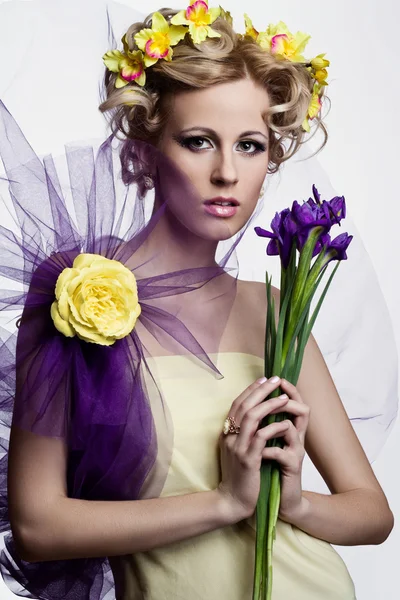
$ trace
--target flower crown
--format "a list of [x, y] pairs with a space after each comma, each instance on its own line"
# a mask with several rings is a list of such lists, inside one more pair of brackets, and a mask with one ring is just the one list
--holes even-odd
[[[186, 10], [180, 11], [168, 22], [160, 12], [154, 12], [152, 16], [152, 27], [142, 29], [133, 37], [139, 50], [131, 51], [126, 39], [126, 33], [122, 38], [123, 52], [116, 49], [108, 51], [103, 55], [103, 61], [108, 70], [118, 74], [115, 80], [115, 88], [121, 88], [132, 82], [143, 87], [146, 82], [146, 69], [152, 66], [160, 59], [171, 61], [173, 57], [173, 49], [188, 33], [195, 44], [201, 44], [207, 37], [216, 38], [222, 36], [210, 26], [219, 16], [232, 24], [231, 14], [220, 6], [216, 8], [208, 8], [208, 0], [191, 0]], [[244, 34], [239, 34], [241, 38], [250, 37], [263, 49], [279, 58], [303, 64], [314, 80], [313, 92], [302, 127], [305, 131], [310, 132], [310, 121], [319, 114], [322, 104], [323, 87], [327, 85], [327, 68], [330, 64], [323, 53], [308, 61], [304, 58], [302, 54], [311, 36], [299, 31], [293, 35], [282, 20], [276, 25], [269, 24], [265, 31], [259, 33], [246, 13], [244, 16], [246, 29]]]

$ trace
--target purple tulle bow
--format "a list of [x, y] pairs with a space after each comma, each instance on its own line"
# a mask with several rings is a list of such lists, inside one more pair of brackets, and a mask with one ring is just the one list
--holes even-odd
[[[0, 225], [0, 274], [24, 289], [1, 290], [0, 311], [22, 311], [17, 335], [1, 328], [0, 358], [1, 396], [0, 415], [4, 433], [0, 441], [4, 451], [8, 450], [7, 432], [12, 424], [40, 435], [62, 438], [68, 446], [67, 488], [69, 497], [93, 500], [130, 500], [138, 498], [157, 456], [157, 435], [143, 372], [149, 370], [143, 345], [135, 327], [130, 335], [107, 347], [64, 336], [55, 328], [50, 313], [57, 277], [65, 267], [70, 267], [78, 253], [93, 253], [134, 265], [136, 252], [146, 240], [163, 214], [167, 201], [146, 223], [143, 179], [151, 167], [158, 193], [188, 193], [188, 183], [177, 168], [152, 146], [134, 140], [124, 151], [129, 154], [132, 169], [122, 198], [117, 196], [112, 135], [100, 147], [95, 158], [92, 147], [66, 148], [66, 156], [73, 204], [68, 206], [52, 156], [38, 158], [4, 104], [0, 102], [0, 156], [3, 161], [17, 232]], [[15, 591], [15, 580], [24, 589], [19, 595], [46, 600], [101, 600], [114, 587], [113, 578], [107, 557], [30, 563], [19, 559], [10, 529], [7, 500], [7, 453], [0, 461], [1, 490], [0, 527], [5, 536], [5, 549], [0, 556], [0, 570], [7, 584]], [[217, 377], [222, 376], [194, 335], [176, 315], [157, 304], [156, 300], [193, 291], [221, 274], [229, 257], [228, 252], [218, 266], [187, 269], [137, 279], [139, 300], [141, 304], [140, 325], [155, 338], [160, 337], [171, 350], [196, 357]]]

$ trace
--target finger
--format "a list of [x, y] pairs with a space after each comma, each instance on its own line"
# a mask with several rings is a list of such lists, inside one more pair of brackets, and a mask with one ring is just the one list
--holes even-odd
[[288, 398], [281, 398], [277, 397], [261, 403], [246, 413], [240, 424], [240, 432], [238, 435], [237, 446], [243, 450], [247, 450], [259, 428], [260, 423], [273, 409], [279, 409], [281, 413], [285, 408], [286, 403], [288, 402]]
[[285, 430], [285, 434], [284, 436], [287, 447], [289, 450], [293, 450], [295, 452], [301, 451], [303, 447], [298, 431], [294, 424], [289, 420], [287, 420], [288, 426], [287, 430]]
[[[267, 441], [276, 437], [283, 437], [286, 444], [285, 450], [295, 456], [302, 458], [305, 453], [304, 447], [299, 438], [298, 432], [290, 420], [285, 420], [280, 422], [271, 424], [257, 431], [253, 439], [256, 452], [263, 452]], [[275, 435], [277, 431], [280, 435]], [[262, 446], [264, 443], [264, 449]]]
[[234, 401], [231, 406], [229, 413], [229, 417], [230, 416], [235, 418], [238, 408], [246, 399], [249, 395], [260, 387], [265, 381], [265, 377], [258, 379], [246, 388], [243, 391]]
[[281, 380], [281, 386], [284, 391], [293, 399], [296, 400], [301, 403], [304, 403], [304, 401], [301, 396], [301, 395], [296, 386], [291, 383], [287, 380], [283, 378]]
[[305, 453], [304, 449], [296, 451], [291, 450], [288, 445], [283, 448], [276, 446], [272, 446], [270, 447], [265, 447], [262, 453], [262, 458], [264, 459], [277, 461], [280, 465], [285, 467], [289, 471], [294, 474], [298, 474], [301, 470]]
[[275, 378], [270, 378], [270, 379], [259, 385], [251, 391], [251, 392], [242, 402], [237, 404], [235, 414], [235, 419], [238, 424], [240, 424], [244, 416], [250, 409], [264, 401], [273, 391], [279, 387], [280, 383], [280, 377], [276, 381], [272, 380]]
[[266, 446], [266, 442], [271, 439], [284, 436], [289, 428], [289, 421], [283, 421], [274, 423], [267, 426], [258, 430], [255, 434], [251, 443], [248, 450], [250, 457], [262, 457], [264, 450]]
[[310, 414], [310, 408], [307, 404], [303, 403], [293, 400], [289, 399], [285, 406], [283, 411], [281, 411], [278, 409], [273, 411], [274, 414], [281, 412], [285, 412], [294, 416], [293, 422], [299, 434], [302, 443], [304, 444], [306, 432], [308, 427]]

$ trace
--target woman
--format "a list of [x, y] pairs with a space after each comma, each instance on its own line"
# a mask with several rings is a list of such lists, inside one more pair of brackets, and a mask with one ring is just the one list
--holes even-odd
[[[194, 45], [187, 36], [175, 45], [172, 62], [160, 60], [146, 69], [146, 84], [115, 88], [115, 70], [106, 74], [107, 96], [101, 110], [117, 107], [114, 128], [129, 127], [121, 153], [123, 178], [137, 181], [137, 160], [147, 167], [143, 185], [155, 185], [154, 222], [138, 245], [123, 256], [139, 281], [173, 273], [202, 272], [189, 292], [163, 295], [154, 306], [178, 318], [197, 340], [197, 357], [203, 348], [225, 378], [217, 381], [202, 365], [192, 361], [179, 349], [138, 321], [137, 330], [149, 368], [144, 374], [147, 388], [156, 398], [158, 385], [166, 403], [161, 406], [150, 398], [157, 437], [157, 452], [142, 478], [137, 500], [108, 502], [103, 495], [69, 496], [66, 476], [68, 453], [64, 440], [34, 434], [14, 422], [10, 446], [9, 477], [10, 517], [18, 555], [27, 563], [32, 563], [108, 556], [115, 580], [117, 598], [251, 598], [254, 536], [253, 515], [259, 489], [259, 471], [262, 458], [276, 459], [282, 467], [282, 494], [274, 557], [274, 598], [354, 598], [354, 587], [344, 564], [329, 544], [359, 545], [384, 542], [392, 527], [392, 513], [349, 422], [328, 371], [313, 338], [309, 343], [297, 388], [283, 380], [262, 380], [265, 309], [265, 285], [236, 280], [228, 271], [221, 272], [215, 257], [218, 242], [241, 232], [255, 211], [263, 181], [302, 142], [302, 125], [312, 93], [312, 78], [305, 68], [265, 53], [252, 38], [239, 39], [223, 15], [211, 24], [220, 37]], [[301, 490], [301, 463], [306, 449], [333, 493], [330, 497]], [[263, 416], [284, 410], [295, 419], [258, 429]], [[133, 24], [125, 37], [130, 52], [135, 52], [134, 34], [152, 25], [151, 14], [144, 24]], [[237, 434], [220, 434], [227, 413], [241, 429]], [[283, 435], [286, 445], [284, 450], [265, 448], [266, 440]], [[279, 385], [287, 397], [261, 402]], [[283, 140], [292, 140], [291, 152], [284, 152]], [[165, 10], [160, 12], [170, 20], [176, 11]], [[180, 284], [187, 291], [190, 279]], [[25, 312], [25, 324], [33, 313]]]

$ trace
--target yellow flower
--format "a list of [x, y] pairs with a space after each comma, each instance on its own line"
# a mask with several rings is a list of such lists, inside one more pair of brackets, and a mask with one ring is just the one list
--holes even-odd
[[325, 69], [325, 68], [330, 66], [330, 61], [326, 59], [324, 59], [325, 53], [318, 55], [310, 61], [312, 67], [316, 70], [320, 70]]
[[171, 62], [173, 52], [171, 46], [175, 46], [178, 42], [184, 38], [187, 32], [187, 27], [182, 27], [170, 26], [162, 14], [158, 12], [154, 12], [152, 18], [152, 28], [145, 28], [139, 31], [134, 37], [137, 46], [145, 53], [144, 58], [144, 64], [146, 68], [155, 64], [161, 58]]
[[270, 24], [264, 32], [259, 33], [257, 41], [262, 48], [281, 58], [287, 59], [293, 62], [305, 62], [305, 58], [302, 54], [311, 36], [299, 31], [294, 35], [290, 33], [285, 23], [281, 21], [277, 25]]
[[314, 84], [313, 93], [309, 105], [307, 112], [306, 118], [304, 120], [302, 124], [303, 129], [308, 132], [310, 131], [310, 126], [309, 121], [315, 118], [319, 114], [322, 104], [320, 96], [321, 86], [317, 83]]
[[221, 11], [220, 7], [216, 8], [208, 8], [208, 0], [191, 0], [189, 7], [185, 10], [180, 11], [171, 19], [171, 23], [175, 25], [189, 25], [189, 32], [194, 43], [199, 44], [204, 41], [207, 37], [220, 37], [220, 34], [212, 29], [209, 25], [213, 23], [220, 15]]
[[321, 85], [328, 85], [327, 81], [326, 81], [328, 74], [327, 70], [325, 69], [321, 69], [316, 71], [315, 70], [314, 76], [315, 80]]
[[252, 37], [253, 39], [257, 41], [259, 33], [254, 27], [252, 21], [246, 13], [244, 15], [246, 31], [245, 29], [245, 35]]
[[51, 316], [57, 329], [67, 337], [77, 336], [85, 341], [107, 346], [111, 345], [118, 339], [125, 337], [132, 331], [141, 312], [141, 308], [138, 299], [136, 278], [130, 270], [118, 261], [109, 259], [97, 254], [80, 254], [75, 258], [72, 268], [65, 268], [58, 277], [55, 290], [56, 299], [51, 306]]
[[109, 70], [118, 74], [115, 83], [115, 88], [121, 88], [134, 81], [141, 86], [145, 86], [146, 77], [145, 72], [144, 57], [142, 51], [130, 51], [126, 40], [126, 36], [124, 34], [122, 41], [124, 48], [124, 52], [123, 53], [118, 50], [112, 50], [105, 53], [102, 58], [105, 65]]

